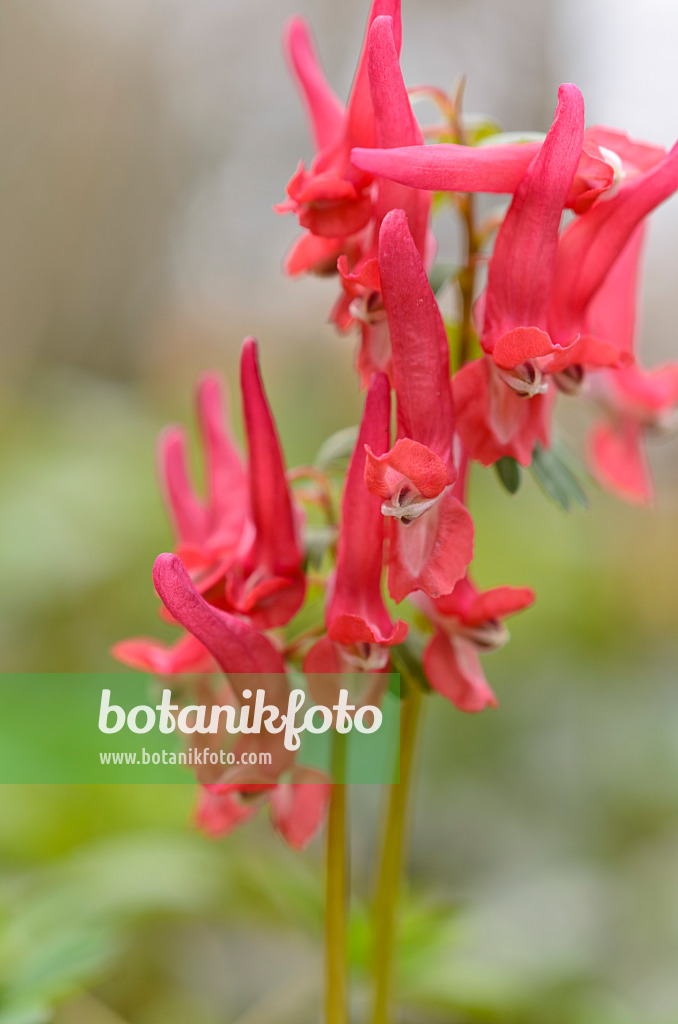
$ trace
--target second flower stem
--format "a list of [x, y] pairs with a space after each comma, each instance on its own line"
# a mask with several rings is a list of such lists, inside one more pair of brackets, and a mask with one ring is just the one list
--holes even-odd
[[422, 697], [421, 691], [413, 685], [401, 708], [400, 731], [400, 765], [399, 782], [390, 786], [390, 796], [373, 915], [373, 975], [375, 987], [372, 1024], [390, 1024], [392, 1005], [391, 997], [397, 908], [403, 859], [403, 848], [418, 722]]
[[[343, 781], [334, 781], [328, 814], [326, 858], [325, 959], [325, 1024], [348, 1024], [347, 995], [347, 932], [348, 882], [347, 875], [348, 845], [346, 821], [347, 812], [346, 786]], [[345, 772], [345, 736], [336, 732], [333, 737], [333, 754], [332, 773], [335, 780], [343, 780]]]

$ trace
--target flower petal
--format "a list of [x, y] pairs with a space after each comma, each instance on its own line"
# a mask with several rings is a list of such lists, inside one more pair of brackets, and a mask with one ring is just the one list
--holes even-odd
[[256, 530], [256, 562], [279, 575], [297, 572], [301, 563], [302, 555], [298, 541], [295, 519], [279, 438], [263, 388], [259, 371], [256, 342], [251, 337], [244, 342], [241, 360], [241, 383], [243, 399], [243, 408], [248, 446], [251, 513]]
[[494, 694], [487, 683], [476, 650], [471, 643], [457, 638], [453, 643], [444, 633], [437, 633], [425, 651], [423, 661], [424, 669], [432, 687], [453, 703], [458, 709], [467, 712], [479, 712], [488, 707], [496, 707], [498, 702]]
[[574, 84], [560, 86], [555, 118], [544, 142], [518, 188], [498, 234], [489, 268], [482, 343], [485, 350], [491, 352], [500, 336], [517, 327], [537, 327], [546, 330], [546, 316], [552, 284], [561, 218], [582, 151], [584, 127], [584, 103], [580, 92]]
[[208, 514], [203, 504], [197, 496], [190, 481], [187, 466], [187, 443], [185, 431], [179, 427], [169, 427], [161, 433], [158, 444], [158, 467], [165, 504], [168, 510], [175, 536], [180, 543], [201, 548], [208, 531]]
[[626, 419], [619, 430], [604, 422], [595, 425], [589, 438], [588, 449], [590, 462], [594, 473], [601, 485], [623, 499], [635, 504], [651, 504], [654, 499], [654, 488], [645, 451], [642, 427], [630, 419]]
[[268, 639], [243, 620], [214, 608], [203, 599], [194, 586], [180, 559], [175, 554], [159, 554], [153, 569], [153, 580], [155, 588], [163, 603], [174, 619], [203, 644], [226, 673], [284, 673], [284, 665], [281, 656]]
[[297, 851], [305, 848], [317, 833], [325, 818], [332, 792], [332, 783], [320, 772], [299, 766], [295, 769], [292, 782], [277, 785], [271, 795], [271, 813], [274, 826], [288, 845]]
[[464, 505], [447, 490], [433, 508], [407, 525], [393, 520], [391, 527], [391, 546], [388, 575], [388, 588], [393, 599], [398, 602], [415, 590], [422, 590], [431, 597], [439, 597], [452, 591], [455, 585], [465, 574], [466, 568], [473, 556], [473, 543], [474, 531], [472, 519]]
[[549, 318], [555, 340], [561, 340], [577, 333], [588, 306], [638, 226], [646, 216], [678, 188], [678, 142], [664, 158], [645, 173], [623, 183], [615, 196], [595, 204], [592, 209], [568, 225], [562, 234], [558, 248]]
[[428, 145], [402, 145], [392, 149], [380, 148], [376, 149], [354, 148], [351, 154], [351, 161], [361, 169], [413, 188], [440, 191], [513, 193], [539, 150], [542, 143], [529, 143], [475, 147], [444, 143]]
[[393, 210], [384, 218], [379, 238], [379, 263], [382, 288], [391, 336], [394, 384], [398, 401], [398, 432], [400, 438], [409, 438], [426, 446], [446, 461], [451, 457], [451, 447], [454, 428], [454, 414], [450, 384], [448, 339], [438, 305], [428, 282], [423, 263], [408, 227], [406, 214], [401, 210]]
[[329, 85], [319, 62], [307, 23], [299, 15], [289, 21], [284, 34], [285, 49], [295, 78], [307, 110], [316, 147], [320, 150], [336, 142], [342, 132], [344, 121], [344, 107]]
[[390, 420], [390, 386], [384, 374], [374, 374], [368, 390], [358, 438], [348, 469], [342, 501], [341, 527], [338, 540], [336, 570], [326, 616], [328, 631], [333, 640], [345, 643], [364, 642], [386, 643], [401, 642], [407, 629], [401, 622], [395, 628], [382, 599], [381, 584], [383, 567], [384, 523], [379, 497], [370, 492], [365, 485], [366, 461], [366, 446], [370, 446], [380, 453], [388, 448]]

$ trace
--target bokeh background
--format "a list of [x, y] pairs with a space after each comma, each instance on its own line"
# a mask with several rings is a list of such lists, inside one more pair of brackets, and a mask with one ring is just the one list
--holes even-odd
[[[192, 381], [206, 367], [221, 368], [234, 383], [239, 345], [246, 332], [259, 336], [265, 378], [290, 463], [311, 459], [324, 436], [357, 420], [361, 403], [351, 371], [352, 345], [324, 324], [335, 290], [332, 282], [285, 280], [279, 266], [296, 226], [271, 212], [299, 158], [310, 153], [306, 127], [278, 47], [282, 25], [296, 9], [311, 18], [329, 75], [341, 95], [348, 91], [367, 12], [367, 0], [56, 0], [4, 0], [0, 12], [0, 667], [6, 671], [110, 669], [109, 647], [118, 637], [156, 631], [158, 614], [149, 576], [153, 558], [171, 542], [154, 481], [154, 437], [165, 421], [190, 419]], [[512, 644], [485, 663], [502, 702], [500, 711], [467, 719], [439, 700], [427, 715], [413, 828], [411, 875], [402, 922], [402, 988], [405, 1024], [675, 1024], [678, 1013], [678, 728], [676, 567], [678, 502], [675, 446], [653, 451], [658, 480], [658, 510], [629, 510], [594, 490], [589, 512], [564, 516], [527, 481], [513, 500], [499, 490], [492, 473], [475, 473], [472, 508], [478, 524], [477, 574], [482, 584], [529, 583], [539, 591], [536, 608], [514, 623]], [[298, 858], [271, 836], [265, 818], [223, 843], [211, 843], [190, 829], [191, 787], [4, 787], [0, 787], [0, 1022], [6, 1024], [303, 1024], [316, 1022], [320, 973], [320, 849]], [[678, 133], [674, 76], [678, 15], [668, 0], [522, 1], [403, 0], [405, 80], [450, 86], [460, 71], [468, 74], [467, 109], [494, 114], [506, 130], [548, 127], [559, 81], [576, 80], [586, 96], [589, 123], [607, 123], [669, 145]], [[678, 202], [653, 217], [645, 283], [643, 351], [649, 363], [676, 353]], [[353, 795], [356, 900], [351, 949], [358, 984], [365, 959], [365, 901], [372, 872], [378, 791], [360, 786]], [[566, 410], [566, 431], [579, 431]]]

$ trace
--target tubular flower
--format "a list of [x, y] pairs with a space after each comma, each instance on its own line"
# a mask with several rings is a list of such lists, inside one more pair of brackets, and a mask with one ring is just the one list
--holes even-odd
[[[278, 436], [259, 373], [256, 342], [251, 337], [244, 342], [241, 360], [241, 385], [248, 454], [249, 508], [249, 526], [236, 559], [227, 572], [223, 597], [226, 609], [246, 616], [258, 628], [267, 629], [286, 624], [301, 606], [305, 591], [305, 580], [302, 568], [303, 553], [298, 536], [297, 524]], [[220, 604], [220, 595], [216, 593], [210, 597]]]
[[381, 15], [391, 16], [393, 23], [393, 33], [398, 53], [401, 45], [400, 0], [373, 0], [364, 43], [350, 96], [345, 109], [330, 88], [318, 61], [308, 28], [303, 18], [295, 17], [288, 25], [285, 40], [289, 62], [306, 107], [317, 152], [309, 170], [301, 163], [287, 186], [288, 200], [276, 208], [279, 213], [295, 212], [301, 226], [325, 241], [312, 247], [304, 242], [297, 243], [306, 250], [304, 261], [295, 246], [288, 257], [287, 265], [314, 271], [317, 264], [324, 267], [329, 256], [341, 251], [343, 239], [348, 239], [366, 227], [372, 215], [372, 198], [370, 192], [373, 176], [354, 167], [350, 160], [351, 149], [356, 145], [371, 146], [375, 144], [374, 118], [367, 66], [369, 32], [374, 19]]
[[[370, 149], [357, 148], [352, 151], [352, 162], [363, 170], [413, 188], [440, 191], [514, 193], [541, 147], [541, 142], [490, 144], [475, 147], [446, 143]], [[615, 191], [621, 181], [649, 170], [665, 153], [664, 148], [631, 139], [626, 133], [602, 126], [592, 126], [584, 132], [583, 149], [564, 205], [578, 214], [587, 211], [600, 196], [608, 196]]]
[[437, 629], [424, 654], [423, 665], [431, 686], [464, 712], [478, 712], [497, 705], [497, 699], [486, 681], [478, 655], [496, 650], [508, 642], [509, 634], [503, 622], [505, 618], [530, 606], [535, 601], [535, 593], [528, 587], [503, 586], [480, 592], [466, 576], [455, 587], [451, 594], [433, 601], [419, 594], [416, 598], [416, 604], [427, 616]]
[[451, 591], [473, 556], [473, 525], [468, 512], [451, 490], [457, 475], [453, 460], [454, 412], [449, 375], [449, 353], [446, 331], [403, 211], [393, 211], [384, 218], [380, 235], [379, 264], [384, 300], [392, 339], [394, 384], [397, 398], [398, 437], [391, 451], [376, 455], [368, 445], [365, 478], [369, 490], [382, 499], [382, 512], [390, 521], [390, 542], [388, 580], [389, 592], [397, 602], [418, 588], [435, 598]]
[[[339, 327], [346, 329], [358, 322], [362, 337], [356, 366], [365, 385], [372, 372], [382, 370], [390, 373], [390, 341], [388, 324], [383, 307], [378, 270], [378, 244], [380, 227], [384, 217], [390, 210], [398, 208], [405, 211], [415, 244], [425, 264], [434, 250], [433, 236], [429, 229], [431, 198], [428, 192], [412, 189], [381, 178], [374, 184], [372, 216], [359, 258], [351, 264], [347, 255], [341, 257], [337, 265], [345, 295], [335, 308], [333, 318]], [[373, 108], [376, 144], [385, 148], [407, 142], [413, 143], [423, 141], [402, 77], [391, 18], [380, 16], [374, 20], [369, 34], [368, 53], [368, 70]]]
[[[287, 624], [303, 602], [306, 581], [302, 569], [303, 554], [298, 537], [297, 523], [277, 433], [260, 378], [255, 340], [245, 340], [241, 360], [241, 383], [248, 452], [247, 474], [224, 426], [219, 380], [212, 376], [204, 377], [197, 389], [199, 420], [205, 454], [207, 498], [201, 502], [191, 486], [186, 465], [186, 438], [181, 428], [170, 428], [160, 439], [161, 479], [178, 542], [176, 551], [199, 590], [216, 607], [245, 617], [262, 630]], [[143, 637], [119, 642], [111, 653], [122, 663], [141, 670], [164, 674], [210, 671], [213, 659], [198, 641], [184, 637], [172, 646]]]
[[389, 446], [390, 391], [387, 378], [382, 374], [375, 374], [368, 390], [358, 438], [348, 469], [342, 502], [341, 526], [337, 547], [336, 571], [328, 584], [328, 600], [326, 610], [327, 635], [315, 644], [306, 657], [304, 668], [311, 673], [365, 670], [376, 671], [388, 668], [388, 647], [403, 642], [407, 633], [407, 625], [401, 621], [394, 625], [385, 606], [381, 591], [384, 539], [384, 521], [379, 497], [369, 492], [365, 485], [366, 446], [379, 457]]
[[[350, 164], [350, 148], [342, 144], [329, 149], [342, 174], [353, 182], [358, 174], [362, 176], [363, 184], [359, 205], [350, 208], [364, 218], [359, 231], [349, 218], [342, 232], [333, 218], [332, 230], [337, 237], [328, 237], [317, 216], [312, 219], [305, 218], [298, 205], [283, 204], [279, 211], [295, 210], [310, 233], [301, 237], [288, 255], [286, 269], [291, 275], [311, 270], [317, 273], [339, 272], [343, 291], [330, 316], [339, 329], [345, 332], [358, 325], [362, 335], [357, 359], [357, 367], [365, 386], [374, 371], [390, 371], [390, 348], [389, 333], [380, 291], [377, 258], [379, 229], [384, 215], [392, 208], [403, 208], [407, 213], [411, 231], [422, 257], [433, 252], [433, 235], [429, 230], [430, 194], [355, 171]], [[361, 108], [363, 114], [356, 123], [348, 114], [338, 128], [341, 139], [358, 124], [360, 130], [370, 135], [369, 145], [384, 147], [415, 144], [423, 141], [402, 77], [399, 64], [400, 35], [399, 4], [382, 2], [383, 13], [373, 4], [363, 53], [351, 100]], [[296, 66], [306, 66], [301, 59], [302, 51], [306, 61], [312, 58], [306, 28], [297, 18], [287, 34], [290, 52], [297, 55]], [[324, 217], [331, 208], [338, 217], [338, 205], [327, 197], [317, 205]], [[323, 75], [314, 63], [315, 76], [306, 75], [304, 81], [317, 83]], [[322, 148], [313, 166], [324, 167], [327, 159]], [[328, 122], [334, 131], [338, 127], [331, 117]], [[328, 102], [318, 103], [318, 110], [325, 109]], [[315, 137], [319, 139], [319, 130], [314, 128]], [[311, 100], [307, 98], [307, 106], [312, 109]]]
[[485, 353], [484, 363], [466, 364], [455, 377], [454, 390], [461, 438], [472, 456], [487, 465], [506, 455], [529, 465], [536, 440], [548, 445], [552, 397], [548, 398], [548, 375], [567, 374], [571, 367], [617, 365], [621, 353], [609, 342], [573, 334], [565, 336], [550, 332], [549, 307], [558, 250], [560, 218], [581, 156], [584, 126], [583, 97], [575, 86], [566, 85], [561, 86], [555, 118], [544, 142], [519, 185], [496, 240], [488, 274], [481, 345]]
[[241, 456], [228, 430], [222, 386], [218, 376], [209, 374], [202, 377], [196, 390], [196, 407], [205, 466], [206, 496], [201, 500], [191, 482], [188, 468], [186, 431], [177, 425], [167, 428], [159, 439], [158, 456], [159, 473], [166, 505], [177, 542], [176, 550], [199, 585], [207, 586], [232, 563], [245, 530], [247, 519], [247, 482]]

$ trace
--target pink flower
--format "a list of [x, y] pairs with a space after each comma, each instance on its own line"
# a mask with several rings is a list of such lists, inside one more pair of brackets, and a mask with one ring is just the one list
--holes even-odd
[[399, 620], [394, 627], [380, 591], [384, 558], [384, 523], [380, 498], [369, 492], [365, 485], [366, 447], [378, 456], [388, 449], [390, 421], [390, 390], [387, 378], [381, 373], [373, 377], [368, 390], [358, 439], [348, 469], [342, 502], [341, 526], [337, 547], [336, 569], [328, 584], [328, 601], [326, 611], [327, 636], [318, 641], [309, 652], [304, 663], [305, 671], [313, 673], [365, 670], [378, 671], [388, 668], [388, 647], [403, 642], [407, 633], [407, 625]]
[[450, 491], [457, 475], [452, 455], [455, 421], [449, 374], [449, 348], [444, 324], [419, 254], [410, 233], [405, 212], [396, 210], [385, 216], [380, 234], [379, 257], [380, 275], [393, 348], [393, 379], [397, 397], [398, 437], [391, 451], [376, 455], [368, 446], [365, 479], [370, 491], [382, 498], [382, 512], [390, 519], [390, 540], [388, 584], [391, 596], [398, 602], [418, 588], [435, 598], [451, 591], [473, 556], [473, 524], [465, 507]]
[[[354, 149], [351, 158], [355, 165], [365, 171], [414, 188], [440, 191], [514, 193], [541, 147], [540, 141], [508, 144], [489, 144], [474, 147], [449, 143], [402, 146], [394, 148]], [[615, 190], [620, 181], [646, 171], [661, 159], [665, 152], [664, 148], [631, 139], [626, 133], [601, 126], [594, 126], [585, 130], [582, 150], [565, 205], [579, 214], [589, 209], [598, 198]]]
[[423, 665], [431, 686], [464, 712], [477, 712], [497, 704], [496, 698], [486, 681], [479, 659], [480, 654], [496, 650], [508, 641], [509, 634], [502, 620], [530, 606], [535, 600], [534, 592], [528, 587], [517, 588], [505, 586], [480, 592], [466, 576], [456, 586], [451, 594], [433, 601], [423, 596], [416, 596], [415, 602], [434, 624], [437, 630], [424, 654]]

